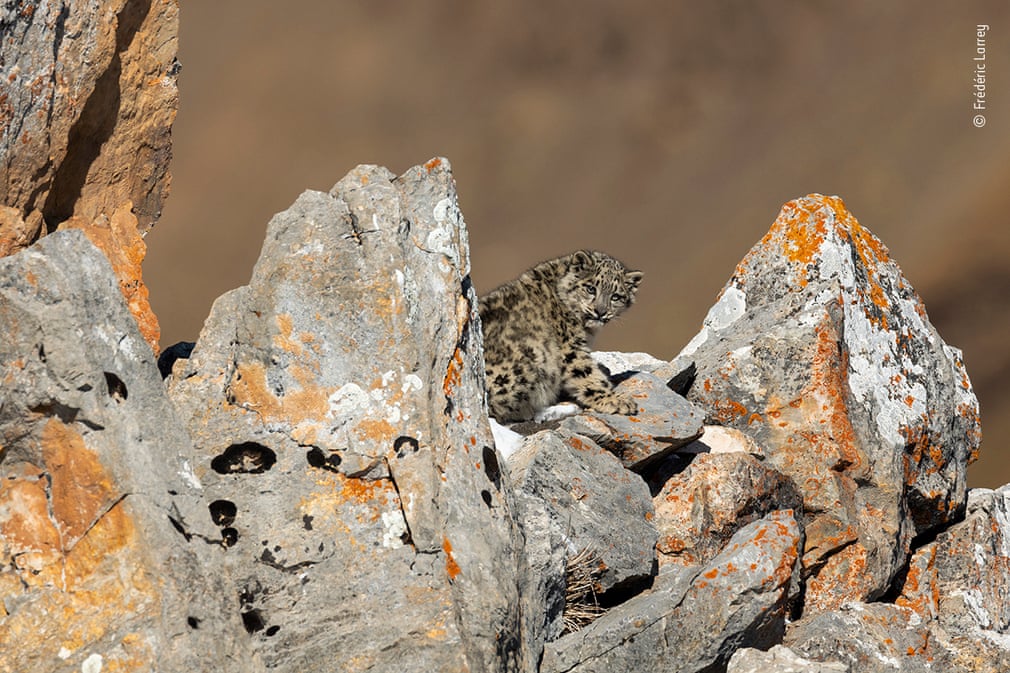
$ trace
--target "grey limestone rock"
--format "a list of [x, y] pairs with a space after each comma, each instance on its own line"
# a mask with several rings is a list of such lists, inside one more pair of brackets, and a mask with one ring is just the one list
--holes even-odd
[[553, 538], [556, 525], [567, 542], [566, 556], [570, 557], [588, 547], [601, 564], [599, 593], [640, 584], [655, 574], [655, 548], [657, 533], [652, 523], [653, 509], [647, 486], [638, 475], [626, 470], [614, 456], [582, 436], [544, 431], [526, 438], [522, 447], [508, 461], [508, 472], [515, 491], [523, 496], [518, 515], [528, 541], [541, 535], [530, 515], [546, 510], [554, 524], [547, 530]]
[[726, 673], [850, 673], [851, 669], [848, 665], [840, 662], [822, 662], [812, 661], [799, 656], [788, 648], [781, 645], [777, 645], [766, 651], [751, 648], [745, 648], [737, 651], [731, 658]]
[[687, 398], [706, 409], [711, 421], [749, 433], [767, 449], [769, 464], [793, 479], [802, 491], [808, 515], [804, 564], [810, 574], [805, 593], [806, 610], [825, 609], [882, 596], [905, 563], [913, 539], [955, 521], [964, 511], [967, 466], [979, 444], [978, 404], [957, 350], [946, 345], [928, 320], [922, 302], [880, 241], [855, 221], [838, 198], [812, 195], [786, 204], [770, 232], [746, 255], [706, 318], [703, 328], [681, 354], [696, 361], [697, 377]]
[[0, 260], [0, 375], [3, 381], [0, 423], [0, 671], [132, 670], [140, 660], [168, 673], [208, 670], [241, 672], [264, 670], [248, 646], [234, 594], [219, 582], [220, 535], [199, 537], [186, 529], [213, 527], [191, 459], [193, 447], [163, 388], [153, 355], [128, 311], [109, 262], [80, 231], [51, 234], [30, 248]]
[[169, 391], [198, 448], [192, 459], [222, 533], [230, 540], [226, 567], [256, 649], [273, 671], [304, 671], [324, 665], [342, 669], [441, 671], [515, 671], [527, 666], [519, 627], [518, 598], [519, 542], [484, 407], [483, 368], [474, 293], [470, 283], [467, 238], [447, 160], [437, 158], [398, 177], [377, 166], [358, 166], [327, 193], [308, 191], [272, 220], [250, 283], [221, 297], [215, 304], [189, 360], [177, 364]]
[[660, 535], [657, 547], [660, 564], [696, 565], [707, 561], [718, 553], [739, 528], [776, 510], [802, 511], [802, 498], [791, 480], [747, 453], [733, 452], [729, 453], [704, 453], [697, 455], [687, 468], [667, 480], [654, 498], [656, 516], [654, 521]]
[[605, 414], [590, 412], [563, 419], [559, 425], [561, 429], [588, 437], [616, 455], [625, 467], [640, 473], [646, 473], [675, 451], [701, 435], [704, 412], [667, 387], [665, 381], [645, 372], [629, 371], [617, 375], [618, 390], [635, 398], [639, 405], [639, 412], [633, 416]]
[[588, 626], [546, 645], [541, 671], [545, 673], [584, 673], [620, 670], [673, 673], [710, 671], [724, 669], [734, 651], [742, 647], [768, 647], [780, 642], [790, 604], [798, 590], [801, 532], [790, 511], [775, 512], [740, 529], [721, 553], [703, 566], [672, 568], [658, 577], [653, 588], [615, 607]]

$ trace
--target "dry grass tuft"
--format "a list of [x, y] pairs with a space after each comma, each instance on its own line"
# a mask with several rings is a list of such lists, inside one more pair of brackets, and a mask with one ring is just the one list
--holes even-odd
[[563, 623], [563, 633], [570, 633], [579, 630], [605, 613], [605, 609], [599, 606], [596, 592], [603, 569], [598, 556], [587, 546], [566, 561], [566, 580], [565, 605], [562, 617]]

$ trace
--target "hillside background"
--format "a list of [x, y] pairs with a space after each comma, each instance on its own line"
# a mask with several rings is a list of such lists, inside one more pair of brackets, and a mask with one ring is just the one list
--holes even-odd
[[[983, 411], [982, 457], [970, 471], [970, 486], [1010, 483], [1010, 454], [1004, 449], [1010, 426], [1010, 225], [1010, 4], [1000, 0], [963, 2], [668, 2], [653, 0], [482, 3], [442, 0], [421, 3], [304, 1], [288, 5], [262, 0], [181, 1], [180, 110], [174, 129], [173, 185], [161, 221], [149, 235], [145, 278], [162, 327], [162, 345], [195, 339], [215, 297], [248, 281], [269, 218], [307, 188], [326, 190], [357, 163], [377, 163], [399, 172], [439, 154], [451, 159], [470, 236], [474, 285], [483, 293], [538, 261], [581, 247], [602, 248], [647, 273], [636, 307], [603, 333], [596, 346], [673, 357], [692, 336], [737, 262], [770, 226], [783, 202], [811, 192], [841, 195], [854, 215], [882, 239], [924, 300], [931, 319], [947, 342], [961, 348]], [[972, 126], [974, 61], [977, 23], [987, 24], [987, 126]]]

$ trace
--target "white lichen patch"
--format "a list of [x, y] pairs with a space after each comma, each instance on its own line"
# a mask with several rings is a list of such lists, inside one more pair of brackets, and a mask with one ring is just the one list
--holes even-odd
[[729, 326], [746, 313], [746, 292], [735, 286], [731, 285], [726, 287], [719, 299], [710, 309], [703, 323], [712, 330], [719, 331]]
[[370, 404], [368, 393], [355, 383], [350, 382], [343, 385], [328, 398], [328, 406], [327, 419], [341, 419], [354, 415], [358, 415], [367, 410]]
[[185, 483], [192, 488], [197, 489], [202, 489], [202, 485], [199, 479], [193, 470], [188, 460], [183, 460], [178, 474]]
[[456, 242], [456, 236], [462, 220], [458, 206], [453, 199], [446, 197], [437, 202], [432, 213], [435, 225], [426, 237], [425, 246], [430, 251], [440, 253], [450, 260], [455, 266], [459, 267], [459, 248]]
[[101, 673], [103, 665], [103, 658], [100, 654], [94, 653], [86, 658], [82, 663], [81, 668], [81, 673]]
[[383, 547], [396, 549], [404, 546], [403, 539], [407, 532], [407, 523], [401, 511], [398, 509], [391, 511], [385, 511], [381, 513], [381, 519], [383, 530], [382, 543]]

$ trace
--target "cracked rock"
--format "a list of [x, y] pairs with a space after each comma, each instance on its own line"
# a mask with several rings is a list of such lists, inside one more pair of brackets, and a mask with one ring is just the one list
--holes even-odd
[[437, 158], [398, 177], [377, 166], [358, 166], [327, 193], [308, 191], [272, 219], [250, 283], [219, 297], [188, 360], [176, 361], [169, 391], [198, 448], [191, 461], [211, 500], [234, 502], [233, 543], [226, 551], [230, 582], [244, 596], [254, 647], [273, 670], [301, 671], [326, 666], [364, 666], [375, 670], [514, 671], [526, 665], [518, 615], [518, 533], [510, 517], [503, 475], [483, 406], [481, 341], [475, 336], [476, 297], [470, 284], [467, 236], [447, 160]]
[[189, 456], [194, 450], [165, 393], [152, 353], [127, 310], [109, 262], [80, 231], [56, 232], [28, 249], [0, 261], [0, 377], [4, 380], [0, 414], [0, 502], [0, 669], [14, 671], [86, 670], [85, 663], [98, 655], [108, 669], [134, 666], [138, 658], [157, 663], [163, 671], [262, 671], [258, 658], [250, 650], [230, 593], [221, 584], [214, 566], [218, 544], [193, 534], [213, 527]]
[[696, 363], [697, 376], [687, 398], [707, 410], [710, 421], [746, 432], [767, 450], [767, 462], [799, 485], [808, 517], [803, 561], [808, 574], [805, 609], [830, 609], [852, 601], [872, 600], [883, 595], [907, 559], [912, 540], [955, 521], [964, 511], [967, 467], [980, 443], [978, 404], [957, 350], [945, 344], [928, 320], [923, 304], [880, 240], [858, 223], [838, 198], [813, 195], [787, 203], [769, 232], [744, 258], [705, 319], [703, 328], [681, 354]]
[[798, 589], [801, 533], [791, 512], [779, 510], [740, 529], [721, 553], [701, 567], [672, 567], [658, 577], [652, 589], [617, 606], [581, 630], [546, 645], [541, 669], [543, 673], [581, 673], [632, 670], [647, 673], [686, 673], [724, 669], [734, 651], [742, 647], [768, 647], [780, 641], [789, 607]]

